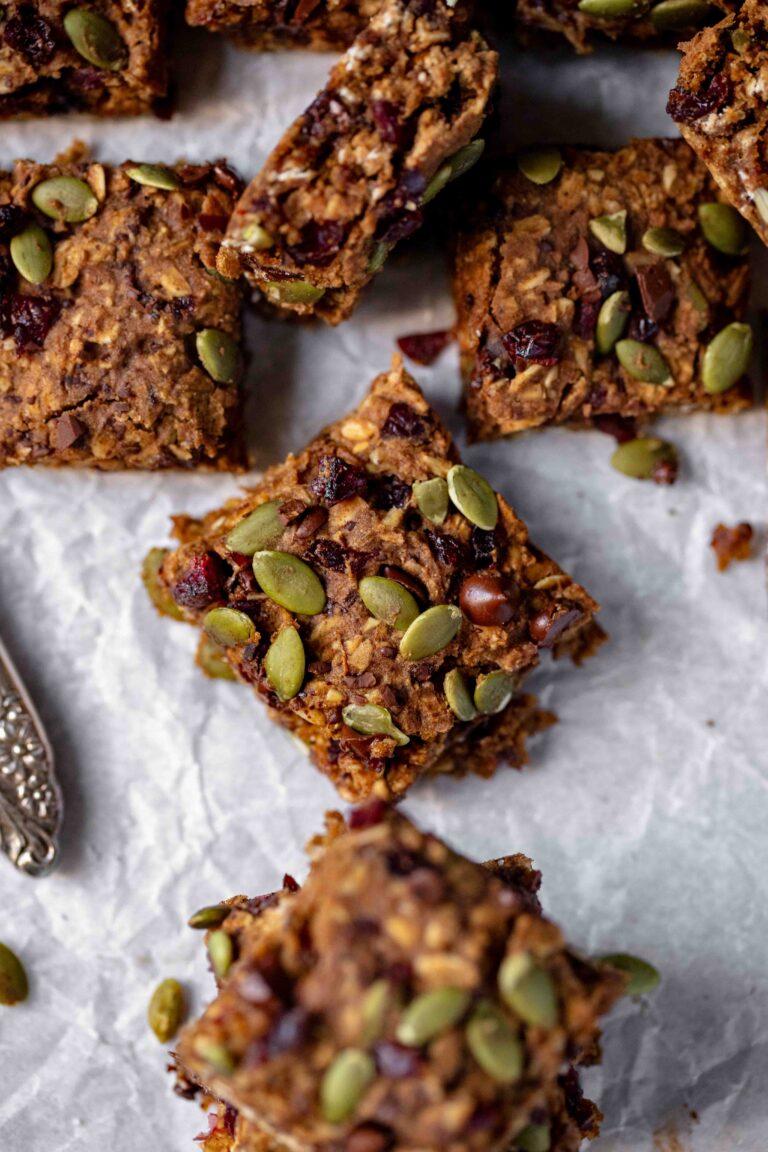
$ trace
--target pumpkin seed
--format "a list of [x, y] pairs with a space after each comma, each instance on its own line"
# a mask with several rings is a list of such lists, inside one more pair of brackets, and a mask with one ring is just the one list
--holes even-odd
[[752, 329], [748, 324], [735, 322], [726, 326], [714, 337], [705, 350], [702, 363], [702, 380], [705, 391], [710, 394], [719, 394], [733, 387], [746, 372], [749, 366], [754, 340]]
[[50, 274], [53, 262], [53, 249], [48, 235], [38, 224], [31, 224], [11, 239], [10, 252], [12, 262], [21, 276], [31, 284], [42, 284]]
[[32, 190], [31, 199], [37, 209], [53, 219], [69, 223], [80, 223], [92, 217], [98, 209], [98, 201], [91, 188], [84, 180], [70, 176], [56, 176], [40, 182]]
[[14, 952], [4, 944], [0, 943], [0, 1005], [11, 1006], [24, 1001], [28, 995], [28, 979], [24, 968], [21, 962]]
[[236, 381], [239, 365], [239, 347], [233, 337], [222, 331], [207, 327], [196, 334], [196, 347], [198, 356], [204, 369], [215, 382], [223, 384], [232, 384]]
[[370, 275], [376, 275], [383, 269], [390, 251], [390, 246], [384, 242], [380, 242], [373, 247], [369, 258], [367, 270]]
[[447, 482], [451, 501], [471, 523], [484, 530], [491, 531], [495, 528], [498, 520], [498, 503], [496, 494], [488, 482], [479, 473], [464, 465], [455, 465], [448, 471]]
[[711, 20], [717, 10], [706, 0], [663, 0], [651, 10], [651, 20], [657, 30], [662, 31], [672, 31], [680, 29], [695, 28], [703, 26]]
[[417, 506], [422, 516], [433, 523], [440, 524], [444, 521], [448, 513], [449, 495], [447, 482], [438, 476], [429, 480], [416, 482], [412, 489]]
[[87, 8], [75, 8], [67, 12], [63, 20], [64, 30], [78, 54], [97, 68], [113, 71], [121, 70], [128, 63], [128, 50], [115, 26], [103, 16]]
[[128, 168], [125, 172], [129, 178], [140, 185], [165, 190], [174, 190], [179, 188], [180, 183], [175, 173], [165, 166], [146, 164]]
[[478, 712], [484, 715], [493, 715], [502, 712], [507, 706], [514, 695], [516, 688], [516, 681], [514, 677], [501, 670], [497, 670], [478, 678], [474, 694], [474, 703]]
[[421, 660], [440, 652], [450, 644], [459, 631], [463, 617], [460, 609], [456, 606], [443, 604], [431, 607], [417, 617], [406, 631], [401, 640], [399, 650], [405, 660]]
[[603, 215], [592, 219], [589, 223], [589, 230], [600, 242], [607, 249], [622, 256], [626, 251], [627, 245], [627, 232], [626, 228], [627, 210], [622, 210], [615, 213]]
[[549, 1152], [551, 1145], [551, 1131], [549, 1125], [531, 1124], [522, 1130], [515, 1139], [513, 1146], [518, 1152]]
[[580, 0], [578, 7], [580, 11], [600, 19], [613, 20], [640, 16], [648, 7], [646, 0]]
[[459, 670], [455, 668], [448, 672], [444, 680], [444, 692], [449, 706], [458, 719], [464, 722], [472, 721], [477, 715], [469, 685], [466, 678]]
[[526, 1024], [548, 1028], [554, 1027], [557, 1022], [559, 1015], [556, 993], [551, 976], [534, 959], [529, 953], [522, 952], [509, 955], [500, 966], [498, 981], [501, 995], [505, 1002]]
[[288, 611], [303, 615], [315, 615], [324, 609], [326, 602], [326, 594], [320, 579], [309, 565], [289, 552], [258, 550], [253, 557], [253, 570], [259, 584], [266, 595], [272, 600]]
[[649, 229], [643, 234], [642, 243], [646, 250], [669, 259], [678, 256], [684, 251], [686, 245], [685, 238], [678, 232], [672, 228], [654, 227]]
[[709, 312], [709, 304], [707, 298], [698, 284], [692, 279], [686, 290], [686, 295], [696, 310], [701, 313], [704, 318], [708, 318]]
[[631, 996], [637, 996], [645, 994], [653, 990], [659, 983], [661, 978], [657, 969], [647, 962], [630, 954], [621, 953], [617, 954], [611, 954], [600, 957], [600, 961], [628, 975], [629, 979], [625, 987], [625, 994]]
[[391, 988], [388, 980], [382, 979], [377, 981], [370, 987], [363, 1000], [361, 1010], [363, 1026], [362, 1031], [362, 1042], [366, 1045], [374, 1044], [380, 1037], [383, 1031], [386, 1013], [392, 999]]
[[614, 452], [611, 458], [611, 466], [624, 475], [637, 479], [651, 479], [657, 466], [663, 462], [677, 462], [677, 451], [673, 445], [663, 440], [652, 437], [640, 437], [621, 444]]
[[275, 303], [288, 305], [297, 304], [313, 305], [319, 301], [325, 293], [325, 289], [303, 281], [289, 281], [283, 282], [265, 281], [262, 285], [266, 295]]
[[210, 933], [207, 943], [208, 955], [215, 975], [220, 979], [224, 979], [230, 968], [233, 960], [234, 952], [232, 937], [225, 931], [220, 928]]
[[226, 546], [228, 550], [251, 557], [255, 552], [266, 549], [279, 540], [285, 530], [285, 525], [279, 513], [280, 502], [270, 501], [259, 506], [240, 521], [231, 531], [226, 539]]
[[409, 737], [395, 725], [388, 709], [378, 705], [369, 704], [367, 705], [347, 705], [342, 710], [342, 718], [345, 724], [355, 731], [363, 735], [372, 736], [380, 735], [394, 739], [398, 745], [403, 746], [409, 743]]
[[296, 629], [288, 627], [281, 630], [273, 641], [266, 655], [264, 664], [265, 674], [270, 685], [283, 702], [292, 699], [299, 693], [304, 680], [306, 668], [306, 655], [300, 635]]
[[698, 205], [699, 221], [704, 237], [711, 246], [722, 253], [736, 256], [745, 254], [749, 248], [749, 229], [740, 214], [732, 206], [716, 202]]
[[183, 1021], [185, 1013], [185, 999], [182, 987], [175, 979], [168, 978], [162, 981], [155, 990], [150, 1000], [147, 1013], [148, 1024], [161, 1044], [167, 1044], [175, 1037]]
[[238, 610], [226, 607], [217, 607], [209, 611], [204, 618], [203, 627], [208, 636], [217, 644], [226, 648], [245, 644], [252, 640], [256, 633], [253, 623], [246, 614]]
[[753, 197], [756, 210], [758, 215], [763, 222], [768, 226], [768, 188], [759, 188], [755, 190]]
[[499, 1083], [509, 1084], [517, 1081], [522, 1076], [524, 1065], [524, 1046], [518, 1037], [514, 1034], [502, 1012], [489, 1001], [482, 1001], [475, 1010], [466, 1028], [467, 1044], [476, 1061], [487, 1074]]
[[529, 151], [520, 155], [517, 160], [518, 168], [525, 177], [536, 185], [546, 185], [556, 178], [563, 165], [562, 153], [556, 148], [546, 148], [538, 150]]
[[414, 597], [405, 587], [393, 580], [383, 577], [366, 577], [359, 582], [358, 591], [365, 607], [377, 619], [383, 621], [401, 631], [405, 631], [420, 614], [420, 608]]
[[184, 614], [175, 601], [170, 591], [161, 580], [160, 571], [169, 550], [161, 548], [152, 548], [143, 559], [141, 578], [148, 595], [158, 612], [162, 615], [178, 620], [184, 620]]
[[234, 1071], [236, 1066], [235, 1058], [226, 1045], [212, 1041], [206, 1037], [202, 1036], [196, 1038], [193, 1043], [194, 1050], [199, 1059], [205, 1062], [213, 1074], [223, 1076], [231, 1075]]
[[332, 1124], [340, 1124], [354, 1113], [359, 1103], [376, 1076], [376, 1067], [372, 1056], [358, 1048], [347, 1048], [338, 1054], [323, 1076], [320, 1088], [320, 1101], [322, 1113], [326, 1121]]
[[485, 149], [485, 140], [477, 139], [467, 144], [457, 152], [439, 168], [429, 183], [421, 201], [422, 205], [426, 205], [434, 199], [447, 185], [465, 174], [478, 163]]
[[398, 1042], [409, 1047], [420, 1047], [428, 1043], [437, 1036], [456, 1025], [465, 1014], [471, 1001], [470, 993], [455, 987], [444, 987], [423, 994], [414, 999], [405, 1010], [399, 1022], [396, 1032]]
[[633, 378], [643, 382], [666, 387], [672, 386], [674, 382], [671, 376], [668, 364], [662, 354], [655, 346], [631, 339], [621, 339], [616, 344], [615, 351], [621, 365]]
[[227, 659], [222, 648], [202, 632], [196, 656], [196, 662], [208, 678], [230, 681], [237, 681], [237, 675]]
[[739, 54], [743, 54], [751, 47], [752, 39], [748, 33], [742, 29], [736, 29], [731, 32], [731, 40], [734, 50]]
[[275, 240], [272, 234], [258, 222], [254, 221], [241, 229], [240, 235], [240, 239], [248, 245], [250, 249], [257, 251], [268, 250], [274, 246]]
[[596, 325], [596, 346], [599, 353], [606, 355], [610, 353], [617, 342], [622, 336], [629, 320], [631, 306], [629, 291], [617, 291], [608, 297], [601, 306]]
[[232, 911], [231, 907], [219, 904], [214, 906], [206, 906], [200, 909], [189, 918], [188, 922], [188, 926], [195, 929], [207, 929], [219, 927], [225, 921]]

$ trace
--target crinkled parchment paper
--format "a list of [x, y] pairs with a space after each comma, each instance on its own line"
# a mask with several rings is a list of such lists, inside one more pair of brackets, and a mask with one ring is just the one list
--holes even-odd
[[[605, 1065], [587, 1080], [608, 1116], [597, 1152], [763, 1152], [768, 1145], [768, 676], [763, 567], [759, 558], [718, 575], [708, 543], [715, 522], [749, 520], [765, 531], [764, 417], [756, 411], [738, 418], [690, 417], [662, 423], [685, 459], [680, 482], [670, 490], [630, 481], [611, 471], [607, 436], [554, 430], [466, 452], [526, 518], [535, 538], [599, 598], [612, 642], [582, 670], [546, 667], [537, 679], [544, 700], [562, 720], [534, 746], [533, 766], [522, 774], [501, 770], [493, 781], [438, 782], [415, 790], [406, 805], [411, 814], [477, 859], [524, 850], [544, 872], [544, 906], [586, 951], [634, 950], [659, 966], [664, 983], [645, 1003], [622, 1003], [607, 1028]], [[145, 1024], [146, 1003], [157, 981], [172, 974], [185, 982], [195, 1012], [212, 992], [200, 936], [184, 927], [191, 910], [234, 893], [257, 893], [277, 886], [285, 870], [304, 876], [302, 846], [336, 796], [243, 686], [206, 682], [193, 665], [194, 632], [154, 615], [136, 576], [145, 550], [165, 541], [171, 512], [202, 512], [237, 491], [234, 479], [199, 475], [101, 475], [40, 469], [0, 474], [0, 625], [56, 745], [67, 805], [61, 868], [50, 879], [29, 881], [0, 859], [1, 937], [24, 957], [32, 992], [26, 1006], [0, 1010], [0, 1149], [4, 1152], [189, 1152], [205, 1118], [172, 1094], [164, 1052]], [[371, 378], [388, 364], [396, 336], [448, 326], [453, 318], [442, 261], [417, 239], [391, 263], [353, 320], [334, 332], [255, 320], [249, 323], [251, 440], [261, 466], [274, 461], [359, 400]], [[200, 159], [227, 154], [247, 176], [255, 171], [283, 128], [323, 82], [328, 56], [249, 56], [192, 33], [179, 42], [181, 110], [171, 122], [100, 123], [75, 117], [0, 126], [0, 163], [21, 155], [47, 159], [78, 134], [106, 161]], [[675, 54], [605, 50], [588, 59], [507, 52], [502, 119], [509, 142], [567, 139], [618, 146], [629, 134], [671, 133], [663, 105], [675, 72]], [[415, 373], [459, 436], [457, 364], [452, 348], [435, 368]]]

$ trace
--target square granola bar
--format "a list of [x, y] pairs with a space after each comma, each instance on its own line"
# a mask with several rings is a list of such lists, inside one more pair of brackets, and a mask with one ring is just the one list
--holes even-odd
[[347, 49], [381, 6], [383, 0], [301, 0], [288, 4], [283, 0], [187, 0], [186, 19], [189, 24], [215, 32], [230, 34], [241, 47], [261, 51], [300, 49], [315, 51]]

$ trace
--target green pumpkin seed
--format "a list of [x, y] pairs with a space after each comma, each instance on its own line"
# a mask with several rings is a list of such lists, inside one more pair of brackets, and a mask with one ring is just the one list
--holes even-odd
[[347, 705], [342, 710], [342, 719], [347, 726], [362, 735], [371, 736], [381, 735], [393, 739], [398, 745], [403, 746], [409, 744], [409, 737], [394, 724], [389, 710], [382, 706], [371, 704], [367, 705]]
[[614, 20], [640, 16], [648, 7], [648, 0], [580, 0], [578, 7], [581, 12], [599, 19]]
[[479, 677], [476, 686], [474, 694], [474, 703], [478, 712], [484, 715], [493, 715], [502, 712], [510, 702], [514, 695], [516, 688], [516, 681], [514, 677], [501, 670], [495, 670], [489, 674]]
[[654, 227], [649, 229], [643, 234], [642, 243], [646, 250], [654, 254], [669, 258], [679, 256], [685, 250], [686, 242], [684, 237], [673, 228]]
[[230, 681], [237, 681], [237, 675], [227, 659], [222, 648], [203, 633], [201, 636], [196, 656], [196, 662], [208, 678]]
[[255, 251], [262, 251], [267, 250], [273, 247], [275, 243], [275, 239], [272, 234], [257, 221], [255, 221], [243, 227], [240, 231], [240, 240], [249, 246], [249, 248]]
[[751, 327], [747, 324], [734, 322], [726, 326], [714, 337], [705, 350], [702, 363], [702, 380], [705, 391], [710, 394], [719, 394], [733, 387], [747, 371], [752, 353], [754, 339]]
[[53, 263], [53, 249], [48, 235], [38, 224], [31, 224], [11, 239], [10, 246], [10, 253], [12, 261], [20, 275], [31, 284], [42, 284], [49, 276]]
[[629, 291], [617, 291], [608, 297], [601, 306], [596, 325], [596, 347], [599, 353], [606, 355], [611, 353], [617, 342], [621, 338], [628, 323], [631, 308]]
[[224, 930], [218, 929], [210, 933], [207, 943], [207, 949], [212, 968], [216, 976], [220, 979], [224, 979], [229, 971], [234, 957], [234, 949], [232, 937]]
[[133, 181], [143, 186], [165, 190], [175, 190], [180, 187], [180, 183], [175, 173], [165, 166], [144, 164], [126, 169], [127, 176]]
[[452, 177], [452, 170], [449, 163], [445, 162], [436, 172], [428, 184], [421, 201], [421, 205], [425, 206], [435, 199], [451, 181]]
[[363, 1000], [361, 1007], [362, 1023], [362, 1042], [366, 1045], [374, 1044], [380, 1037], [383, 1031], [386, 1014], [392, 1000], [392, 991], [388, 980], [382, 979], [377, 981], [370, 987]]
[[437, 171], [429, 183], [421, 201], [422, 205], [430, 203], [447, 185], [465, 174], [478, 163], [485, 149], [485, 140], [477, 139], [467, 144], [444, 163]]
[[467, 1044], [476, 1061], [488, 1075], [499, 1083], [510, 1084], [520, 1079], [524, 1068], [524, 1046], [519, 1038], [514, 1034], [502, 1012], [489, 1001], [482, 1001], [473, 1013], [466, 1028]]
[[359, 582], [358, 591], [361, 599], [371, 615], [401, 631], [405, 631], [420, 614], [420, 608], [414, 597], [405, 587], [393, 580], [382, 577], [366, 577]]
[[758, 215], [763, 222], [768, 226], [768, 188], [757, 188], [754, 193], [753, 198], [756, 210]]
[[253, 570], [259, 584], [266, 595], [272, 600], [288, 611], [307, 616], [315, 615], [324, 609], [326, 602], [325, 590], [319, 578], [309, 565], [290, 552], [258, 550], [253, 557]]
[[470, 522], [483, 530], [492, 531], [496, 526], [498, 519], [498, 503], [496, 494], [488, 482], [479, 473], [464, 465], [455, 465], [448, 471], [447, 482], [451, 501]]
[[219, 904], [214, 906], [206, 906], [200, 909], [190, 917], [187, 923], [189, 927], [196, 929], [201, 929], [205, 930], [218, 927], [225, 921], [232, 911], [232, 907]]
[[444, 680], [444, 692], [449, 706], [460, 721], [469, 722], [477, 717], [477, 711], [475, 707], [469, 685], [466, 678], [458, 669], [455, 668], [448, 672]]
[[4, 944], [0, 943], [0, 1005], [12, 1006], [27, 999], [28, 993], [28, 982], [25, 970], [21, 962], [14, 952]]
[[740, 55], [748, 51], [752, 43], [752, 39], [746, 31], [742, 29], [736, 29], [731, 32], [731, 40], [734, 50]]
[[662, 354], [655, 346], [631, 339], [623, 339], [616, 342], [615, 351], [621, 365], [633, 378], [643, 382], [666, 387], [672, 386], [674, 382], [671, 376], [668, 364]]
[[406, 631], [401, 640], [399, 650], [405, 660], [421, 660], [440, 652], [452, 642], [460, 629], [463, 617], [460, 609], [452, 605], [437, 605], [428, 609], [417, 617]]
[[651, 19], [655, 28], [659, 31], [675, 31], [675, 30], [701, 27], [711, 21], [717, 9], [705, 0], [663, 0], [651, 11]]
[[518, 1152], [549, 1152], [551, 1145], [551, 1131], [549, 1125], [531, 1124], [522, 1130], [515, 1139], [513, 1146]]
[[500, 967], [498, 980], [501, 996], [505, 1002], [527, 1025], [553, 1028], [560, 1017], [553, 979], [528, 953], [522, 952], [507, 957]]
[[104, 70], [119, 71], [128, 63], [128, 50], [115, 26], [98, 13], [86, 8], [76, 8], [67, 12], [63, 20], [64, 29], [73, 46], [80, 56], [96, 67]]
[[275, 303], [289, 305], [296, 304], [309, 306], [318, 302], [324, 295], [326, 290], [303, 281], [291, 281], [281, 282], [265, 281], [262, 285], [266, 295]]
[[373, 247], [369, 258], [367, 270], [369, 275], [376, 275], [382, 270], [387, 260], [390, 250], [390, 246], [384, 242], [380, 242]]
[[213, 1074], [221, 1076], [229, 1076], [235, 1071], [236, 1063], [234, 1056], [224, 1044], [215, 1042], [204, 1036], [199, 1036], [193, 1042], [194, 1051], [198, 1058], [206, 1063]]
[[551, 183], [559, 173], [563, 165], [562, 153], [556, 148], [546, 148], [523, 153], [518, 157], [517, 164], [520, 171], [526, 178], [535, 184], [542, 186]]
[[204, 369], [215, 382], [223, 384], [234, 384], [237, 378], [240, 358], [238, 344], [231, 335], [217, 329], [207, 328], [198, 332], [196, 336], [196, 347], [198, 356]]
[[266, 655], [264, 666], [266, 676], [270, 685], [282, 701], [292, 700], [299, 692], [304, 680], [306, 668], [306, 655], [300, 635], [296, 629], [288, 627], [281, 630], [272, 643]]
[[673, 445], [663, 440], [652, 437], [640, 437], [621, 444], [614, 452], [611, 458], [611, 466], [622, 474], [635, 479], [651, 479], [658, 465], [667, 462], [677, 462], [677, 452]]
[[709, 304], [707, 298], [698, 284], [692, 279], [686, 290], [686, 295], [696, 310], [702, 314], [704, 327], [709, 314]]
[[732, 206], [720, 203], [713, 202], [699, 205], [698, 210], [699, 221], [704, 237], [711, 246], [724, 254], [736, 256], [746, 254], [749, 248], [749, 229], [742, 217]]
[[607, 249], [622, 256], [626, 251], [627, 245], [627, 232], [626, 228], [627, 214], [625, 209], [615, 213], [603, 215], [592, 219], [589, 223], [589, 230], [600, 242]]
[[409, 1047], [422, 1047], [440, 1034], [455, 1026], [465, 1014], [471, 1001], [470, 993], [455, 987], [445, 987], [422, 994], [412, 1001], [405, 1010], [399, 1022], [396, 1032], [398, 1042]]
[[245, 517], [231, 530], [226, 539], [226, 546], [228, 550], [251, 557], [255, 552], [266, 549], [277, 542], [285, 531], [285, 525], [279, 513], [280, 501], [270, 501], [259, 506]]
[[98, 209], [98, 201], [91, 188], [84, 180], [70, 176], [56, 176], [43, 181], [36, 185], [31, 192], [31, 199], [36, 208], [51, 218], [68, 223], [80, 223], [92, 217]]
[[320, 1088], [320, 1104], [324, 1119], [330, 1124], [341, 1124], [354, 1113], [365, 1093], [376, 1077], [376, 1066], [372, 1056], [360, 1049], [348, 1048], [338, 1054], [323, 1076]]
[[447, 482], [439, 476], [429, 480], [416, 482], [413, 486], [413, 493], [418, 509], [423, 517], [433, 523], [440, 524], [444, 521], [448, 513], [449, 495]]
[[625, 988], [625, 994], [631, 996], [637, 996], [645, 994], [653, 990], [659, 983], [661, 978], [657, 969], [647, 962], [630, 954], [621, 953], [617, 954], [611, 954], [600, 957], [600, 961], [622, 972], [627, 974], [629, 978]]
[[228, 607], [219, 607], [210, 610], [203, 619], [203, 626], [206, 633], [216, 644], [226, 648], [245, 644], [251, 641], [255, 635], [256, 631], [252, 621], [245, 613]]
[[185, 999], [182, 987], [175, 979], [168, 978], [162, 981], [155, 990], [149, 1002], [147, 1017], [150, 1028], [161, 1044], [167, 1044], [175, 1037], [183, 1021], [185, 1013]]
[[157, 610], [160, 614], [176, 620], [181, 620], [185, 618], [182, 611], [176, 603], [170, 591], [162, 581], [160, 577], [160, 572], [165, 559], [169, 553], [169, 549], [155, 548], [149, 551], [143, 560], [141, 578], [148, 595]]

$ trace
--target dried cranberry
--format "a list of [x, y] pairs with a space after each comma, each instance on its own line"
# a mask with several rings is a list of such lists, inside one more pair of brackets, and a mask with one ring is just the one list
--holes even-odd
[[678, 478], [679, 464], [678, 460], [676, 459], [666, 459], [657, 461], [652, 468], [650, 477], [654, 483], [665, 486], [674, 484]]
[[551, 366], [559, 362], [562, 336], [560, 329], [556, 324], [537, 320], [531, 320], [522, 323], [502, 336], [502, 343], [512, 359], [520, 359], [547, 366]]
[[51, 24], [36, 13], [33, 5], [23, 5], [18, 10], [18, 15], [8, 20], [5, 26], [3, 37], [5, 44], [14, 51], [18, 52], [30, 66], [39, 69], [49, 61], [53, 55], [56, 47], [56, 40], [54, 30]]
[[386, 143], [398, 145], [402, 142], [404, 126], [402, 119], [402, 109], [391, 101], [374, 99], [371, 103], [371, 110], [376, 127], [382, 140]]
[[637, 438], [637, 423], [633, 418], [621, 416], [617, 414], [606, 414], [593, 417], [592, 423], [597, 430], [614, 437], [619, 445]]
[[173, 586], [172, 595], [179, 606], [195, 610], [200, 610], [223, 598], [224, 585], [228, 575], [228, 567], [217, 553], [209, 551], [194, 556], [187, 571]]
[[372, 499], [373, 506], [378, 510], [387, 511], [393, 508], [403, 508], [408, 504], [411, 494], [411, 486], [395, 476], [389, 475], [375, 477], [373, 486]]
[[581, 610], [574, 608], [570, 609], [560, 606], [555, 608], [550, 612], [539, 612], [529, 623], [529, 631], [532, 639], [542, 648], [551, 648], [569, 627], [582, 617]]
[[415, 170], [406, 169], [402, 174], [397, 188], [382, 200], [379, 210], [379, 219], [375, 239], [391, 245], [413, 233], [422, 225], [423, 217], [419, 206], [426, 188], [426, 181], [423, 175]]
[[467, 552], [465, 546], [459, 541], [453, 537], [436, 533], [426, 528], [425, 533], [431, 552], [438, 562], [447, 567], [456, 567], [466, 562], [467, 558]]
[[423, 222], [423, 214], [419, 208], [414, 209], [398, 209], [383, 216], [377, 229], [376, 240], [391, 246], [408, 237], [420, 228]]
[[364, 496], [368, 488], [369, 477], [365, 470], [336, 456], [324, 456], [319, 460], [317, 476], [309, 484], [310, 490], [330, 506], [357, 495]]
[[484, 568], [496, 562], [499, 543], [497, 537], [498, 529], [489, 531], [475, 527], [472, 532], [471, 539], [472, 554], [477, 567]]
[[519, 597], [517, 589], [499, 573], [488, 571], [472, 575], [462, 583], [459, 595], [460, 607], [471, 623], [480, 626], [502, 626], [510, 621], [514, 616]]
[[600, 309], [600, 301], [582, 300], [577, 303], [574, 324], [574, 332], [583, 339], [590, 339], [594, 334]]
[[421, 1059], [418, 1050], [395, 1043], [384, 1041], [375, 1046], [375, 1055], [379, 1071], [383, 1076], [395, 1079], [400, 1079], [417, 1076], [421, 1065]]
[[0, 205], [0, 240], [4, 241], [9, 239], [21, 229], [25, 216], [24, 212], [19, 206], [12, 204]]
[[21, 352], [30, 348], [42, 346], [60, 311], [60, 303], [51, 297], [33, 296], [23, 296], [15, 293], [10, 300], [10, 323], [13, 333], [17, 351]]
[[621, 256], [606, 249], [602, 248], [592, 254], [590, 261], [600, 294], [603, 300], [623, 287], [627, 281], [627, 273]]
[[574, 1121], [581, 1131], [586, 1133], [594, 1121], [594, 1106], [589, 1100], [585, 1100], [584, 1095], [576, 1069], [571, 1067], [565, 1074], [559, 1077], [559, 1082], [564, 1094], [564, 1101], [567, 1114]]
[[217, 231], [221, 232], [226, 228], [228, 221], [228, 216], [210, 213], [200, 213], [196, 219], [202, 231], [207, 232]]
[[348, 818], [348, 825], [351, 830], [362, 830], [376, 825], [382, 822], [389, 810], [389, 806], [383, 800], [375, 799], [364, 805], [357, 807], [350, 812]]
[[339, 222], [331, 220], [319, 223], [312, 220], [302, 231], [302, 238], [299, 244], [290, 246], [287, 251], [299, 265], [311, 264], [321, 267], [325, 266], [333, 260], [341, 248], [346, 237], [346, 227]]
[[703, 117], [723, 107], [732, 98], [733, 88], [730, 79], [723, 71], [714, 75], [708, 85], [697, 93], [678, 86], [671, 90], [667, 105], [667, 113], [678, 123], [692, 124]]
[[429, 366], [434, 363], [453, 338], [452, 330], [443, 330], [429, 333], [407, 335], [399, 338], [397, 344], [403, 354], [415, 363], [424, 366]]
[[472, 1115], [467, 1126], [469, 1132], [483, 1132], [496, 1129], [502, 1126], [504, 1121], [504, 1117], [499, 1106], [492, 1104], [483, 1104], [478, 1107]]
[[245, 907], [248, 912], [256, 917], [268, 908], [272, 907], [277, 903], [279, 894], [278, 892], [272, 892], [250, 898], [246, 903]]
[[283, 890], [294, 893], [300, 890], [300, 886], [293, 876], [286, 873], [283, 878]]
[[426, 431], [425, 421], [410, 405], [404, 402], [397, 402], [390, 407], [387, 417], [382, 427], [381, 434], [383, 438], [398, 438], [420, 440], [424, 438]]
[[340, 572], [344, 571], [346, 566], [346, 554], [342, 545], [328, 538], [318, 538], [311, 546], [308, 551], [308, 555], [322, 567], [329, 570]]

